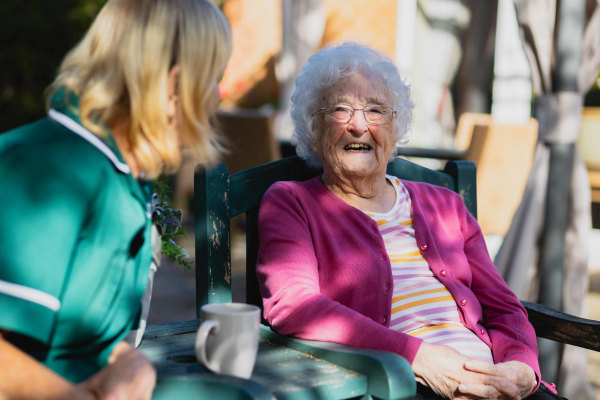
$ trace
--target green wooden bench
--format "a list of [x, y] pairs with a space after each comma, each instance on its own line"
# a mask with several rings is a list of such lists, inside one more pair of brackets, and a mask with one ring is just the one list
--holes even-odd
[[[400, 356], [392, 353], [354, 348], [337, 344], [302, 340], [277, 334], [264, 324], [261, 328], [259, 351], [254, 372], [250, 380], [215, 375], [204, 370], [195, 360], [193, 346], [198, 320], [148, 327], [141, 348], [157, 368], [159, 379], [155, 398], [169, 398], [175, 393], [193, 393], [219, 399], [344, 399], [349, 398], [412, 399], [417, 389], [409, 363]], [[232, 301], [231, 241], [230, 232], [231, 218], [245, 214], [246, 244], [246, 303], [262, 306], [255, 270], [258, 247], [258, 209], [262, 196], [271, 184], [280, 180], [305, 180], [317, 175], [321, 171], [309, 169], [296, 155], [230, 175], [224, 163], [210, 168], [202, 166], [196, 167], [194, 188], [197, 315], [204, 304]], [[476, 216], [475, 164], [468, 161], [449, 161], [443, 171], [434, 171], [402, 159], [397, 159], [388, 165], [388, 173], [407, 180], [422, 181], [447, 187], [461, 195], [471, 213]], [[600, 324], [594, 321], [579, 319], [529, 303], [524, 303], [539, 336], [600, 351]]]
[[[198, 167], [195, 174], [195, 213], [196, 265], [206, 267], [196, 270], [197, 288], [197, 311], [205, 303], [232, 302], [232, 284], [230, 221], [232, 217], [244, 214], [246, 233], [246, 272], [245, 276], [246, 302], [260, 306], [262, 305], [255, 269], [258, 247], [258, 210], [263, 193], [275, 182], [281, 180], [306, 180], [321, 172], [309, 168], [296, 156], [288, 158], [229, 175], [226, 165], [221, 164], [213, 168]], [[386, 399], [412, 398], [416, 389], [414, 376], [406, 360], [395, 354], [347, 347], [338, 344], [306, 341], [280, 335], [263, 326], [262, 337], [273, 343], [302, 352], [308, 356], [354, 371], [366, 378], [365, 395]], [[388, 165], [388, 172], [402, 178], [429, 182], [447, 187], [461, 194], [471, 212], [476, 213], [475, 178], [475, 166], [469, 162], [449, 162], [444, 172], [431, 170], [402, 159], [398, 159]], [[340, 390], [350, 383], [340, 374], [337, 387], [321, 391], [321, 398], [345, 398]], [[259, 382], [261, 367], [258, 363], [258, 375], [252, 379]], [[270, 382], [262, 381], [268, 387]], [[281, 399], [282, 393], [275, 393]]]

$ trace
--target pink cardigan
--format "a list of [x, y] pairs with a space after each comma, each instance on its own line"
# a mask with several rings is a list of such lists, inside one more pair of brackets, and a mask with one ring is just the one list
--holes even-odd
[[[280, 333], [306, 339], [335, 342], [357, 347], [395, 352], [412, 363], [421, 343], [420, 339], [388, 328], [391, 313], [392, 281], [390, 261], [376, 223], [364, 213], [341, 200], [329, 191], [318, 176], [305, 182], [276, 182], [264, 195], [259, 212], [259, 230], [260, 240], [257, 270], [263, 301], [265, 319]], [[540, 380], [536, 336], [523, 307], [501, 278], [489, 256], [480, 228], [458, 195], [450, 190], [429, 184], [403, 181], [411, 197], [417, 244], [435, 274], [456, 299], [462, 322], [490, 346], [496, 363], [514, 360], [523, 362], [532, 367]]]

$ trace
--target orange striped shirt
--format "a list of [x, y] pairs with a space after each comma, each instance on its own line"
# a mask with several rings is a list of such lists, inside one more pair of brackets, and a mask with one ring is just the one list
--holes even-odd
[[449, 346], [470, 358], [493, 362], [491, 350], [478, 336], [462, 324], [456, 302], [444, 285], [435, 277], [426, 260], [418, 249], [413, 226], [411, 200], [409, 194], [398, 178], [388, 175], [387, 179], [391, 182], [396, 190], [396, 201], [392, 209], [384, 213], [363, 211], [376, 221], [383, 238], [391, 264], [394, 287], [391, 315], [390, 328], [418, 337], [429, 343]]

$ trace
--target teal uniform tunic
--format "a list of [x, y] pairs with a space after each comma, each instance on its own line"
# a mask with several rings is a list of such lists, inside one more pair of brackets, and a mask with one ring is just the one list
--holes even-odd
[[51, 109], [47, 118], [0, 135], [0, 329], [10, 331], [7, 341], [13, 337], [26, 338], [23, 350], [62, 376], [74, 382], [82, 381], [106, 365], [111, 351], [139, 321], [140, 300], [146, 287], [152, 254], [151, 236], [151, 184], [139, 182], [133, 178], [110, 133], [102, 140], [78, 123], [78, 97], [61, 90], [53, 98]]

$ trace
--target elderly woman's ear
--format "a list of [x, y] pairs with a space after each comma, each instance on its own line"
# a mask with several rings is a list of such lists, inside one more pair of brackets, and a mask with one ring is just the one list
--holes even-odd
[[316, 154], [318, 154], [318, 142], [319, 138], [322, 133], [324, 128], [323, 124], [323, 120], [317, 115], [312, 120], [310, 124], [310, 129], [312, 134], [307, 139], [307, 143], [311, 150]]

